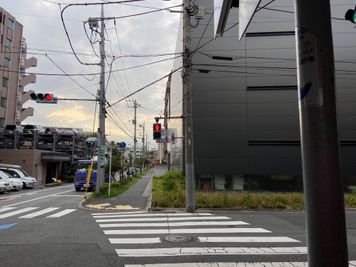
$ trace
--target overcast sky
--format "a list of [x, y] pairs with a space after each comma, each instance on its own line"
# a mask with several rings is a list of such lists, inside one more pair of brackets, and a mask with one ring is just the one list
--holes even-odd
[[[61, 98], [93, 98], [99, 87], [99, 75], [91, 75], [100, 72], [99, 66], [88, 66], [80, 64], [71, 51], [60, 17], [60, 9], [71, 3], [92, 3], [101, 1], [85, 0], [0, 0], [0, 5], [15, 17], [24, 27], [23, 35], [26, 39], [28, 47], [28, 57], [35, 56], [38, 60], [38, 67], [28, 69], [29, 72], [66, 74], [83, 73], [90, 75], [72, 77], [75, 81], [65, 76], [43, 75], [37, 75], [36, 83], [25, 86], [25, 91], [31, 89], [37, 92], [50, 92]], [[149, 14], [106, 21], [106, 46], [107, 62], [111, 63], [113, 56], [117, 57], [121, 55], [152, 55], [175, 53], [180, 14], [166, 11], [161, 11]], [[152, 139], [152, 129], [153, 118], [163, 112], [165, 87], [167, 78], [129, 98], [129, 101], [123, 101], [116, 105], [113, 110], [109, 109], [109, 115], [132, 137], [130, 137], [108, 118], [106, 122], [106, 131], [109, 140], [122, 141], [132, 145], [133, 128], [132, 121], [134, 114], [131, 101], [136, 100], [141, 106], [137, 111], [138, 124], [145, 124], [149, 139]], [[155, 64], [123, 71], [118, 70], [174, 57], [175, 55], [157, 57], [127, 57], [117, 58], [113, 64], [113, 70], [106, 93], [108, 101], [112, 103], [169, 73], [173, 66], [173, 60], [168, 60]], [[34, 106], [34, 116], [26, 119], [22, 124], [38, 124], [51, 126], [76, 127], [81, 128], [86, 131], [93, 131], [95, 106], [94, 102], [72, 101], [59, 101], [57, 105], [37, 104], [33, 101], [29, 101], [23, 107]], [[99, 44], [96, 35], [87, 27], [88, 34], [94, 43], [92, 47], [85, 33], [83, 24], [90, 17], [99, 17], [101, 10], [100, 6], [73, 6], [66, 9], [64, 13], [64, 21], [75, 51], [82, 62], [95, 63], [100, 60], [94, 55], [99, 53]], [[152, 11], [156, 9], [180, 5], [182, 1], [178, 0], [165, 1], [157, 0], [147, 0], [128, 4], [105, 5], [105, 17], [117, 17]], [[142, 128], [138, 127], [139, 143], [141, 140]], [[96, 117], [95, 132], [98, 126]], [[175, 7], [174, 10], [180, 10], [180, 7]], [[109, 71], [108, 64], [105, 71]], [[152, 141], [151, 146], [155, 146]]]

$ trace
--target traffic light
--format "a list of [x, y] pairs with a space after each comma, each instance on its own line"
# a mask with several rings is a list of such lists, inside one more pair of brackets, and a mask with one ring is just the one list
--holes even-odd
[[153, 139], [158, 140], [156, 139], [161, 139], [161, 129], [162, 131], [161, 124], [159, 123], [154, 123], [153, 126]]
[[31, 96], [31, 99], [36, 101], [36, 103], [42, 103], [53, 104], [57, 104], [58, 100], [59, 99], [52, 94], [48, 93], [42, 94], [44, 93], [31, 93], [30, 98]]
[[351, 9], [347, 10], [347, 12], [345, 14], [345, 20], [348, 20], [353, 23], [356, 24], [356, 7], [355, 5], [355, 9]]

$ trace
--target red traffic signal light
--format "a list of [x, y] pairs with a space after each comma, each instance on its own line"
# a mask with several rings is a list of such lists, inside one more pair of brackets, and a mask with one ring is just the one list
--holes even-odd
[[161, 132], [161, 124], [159, 123], [154, 123], [153, 126], [153, 131], [156, 132]]
[[161, 129], [162, 131], [161, 124], [159, 123], [154, 123], [153, 126], [153, 139], [161, 139]]
[[53, 104], [57, 104], [58, 100], [59, 99], [52, 94], [48, 93], [42, 94], [44, 93], [31, 93], [30, 95], [31, 99], [36, 101], [36, 103], [42, 103]]

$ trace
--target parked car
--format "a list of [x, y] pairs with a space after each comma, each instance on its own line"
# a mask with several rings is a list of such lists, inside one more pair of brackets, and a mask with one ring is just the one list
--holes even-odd
[[4, 179], [0, 179], [0, 193], [3, 193], [9, 190], [10, 183]]
[[24, 133], [35, 133], [33, 132], [40, 133], [44, 133], [45, 131], [44, 127], [43, 127], [39, 125], [34, 125], [28, 124], [30, 125], [24, 125], [23, 132]]
[[16, 133], [22, 133], [24, 128], [23, 126], [19, 125], [6, 125], [4, 132], [7, 133], [13, 134]]
[[0, 176], [0, 192], [2, 193], [8, 191], [12, 190], [11, 189], [10, 181], [7, 178], [3, 177]]
[[9, 174], [13, 177], [16, 178], [20, 178], [20, 179], [22, 183], [22, 188], [35, 188], [36, 184], [37, 186], [37, 182], [36, 178], [32, 177], [24, 171], [22, 167], [18, 165], [4, 164], [0, 164], [0, 170], [5, 172]]
[[21, 179], [19, 178], [12, 177], [11, 175], [5, 172], [0, 170], [0, 178], [8, 181], [10, 185], [9, 190], [19, 190], [21, 189], [23, 185]]

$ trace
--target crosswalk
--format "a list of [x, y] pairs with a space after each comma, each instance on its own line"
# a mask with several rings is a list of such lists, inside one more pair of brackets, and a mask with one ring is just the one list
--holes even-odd
[[66, 215], [71, 213], [77, 210], [78, 209], [65, 209], [61, 210], [60, 207], [50, 207], [43, 209], [38, 208], [40, 207], [33, 207], [19, 208], [11, 206], [3, 206], [5, 207], [0, 207], [0, 219], [5, 219], [13, 217], [16, 217], [20, 219], [41, 218], [45, 217], [46, 218], [59, 218]]
[[[264, 266], [306, 266], [307, 248], [299, 240], [286, 236], [275, 236], [270, 230], [252, 226], [247, 222], [233, 219], [227, 216], [215, 215], [211, 213], [159, 213], [137, 212], [129, 212], [125, 213], [92, 213], [92, 215], [120, 258], [120, 262], [124, 262], [129, 267], [191, 266], [195, 267], [236, 266], [241, 267]], [[290, 258], [300, 260], [295, 262], [263, 261], [265, 259], [271, 259], [274, 257], [286, 259]], [[261, 260], [254, 262], [255, 258]], [[234, 262], [230, 262], [233, 257]]]

